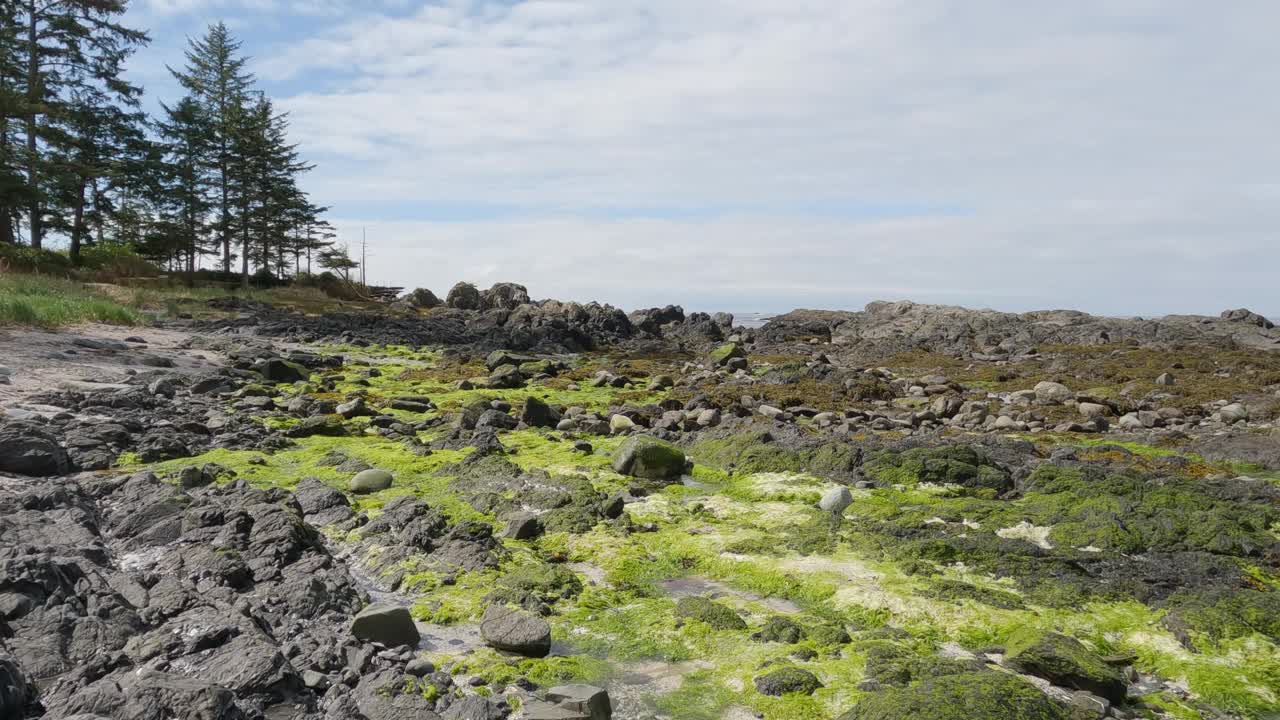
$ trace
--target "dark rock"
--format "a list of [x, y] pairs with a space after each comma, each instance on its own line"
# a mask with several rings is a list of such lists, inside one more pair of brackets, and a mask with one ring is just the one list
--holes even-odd
[[406, 646], [416, 647], [420, 640], [420, 635], [407, 608], [398, 606], [374, 605], [363, 609], [352, 621], [351, 632], [357, 639], [367, 642], [375, 642], [390, 647]]
[[0, 471], [32, 476], [48, 476], [64, 474], [70, 471], [71, 461], [66, 451], [59, 445], [55, 436], [43, 427], [35, 423], [26, 421], [17, 421], [0, 424]]
[[521, 413], [520, 420], [530, 427], [554, 427], [562, 420], [559, 412], [544, 402], [534, 397], [527, 397]]
[[551, 642], [551, 629], [546, 621], [529, 612], [495, 604], [488, 607], [483, 616], [480, 627], [482, 637], [487, 644], [495, 648], [531, 657], [544, 657], [550, 652]]

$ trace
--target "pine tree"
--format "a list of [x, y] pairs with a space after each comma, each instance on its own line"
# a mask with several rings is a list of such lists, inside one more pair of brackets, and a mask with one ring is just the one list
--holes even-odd
[[211, 169], [207, 161], [214, 140], [202, 106], [189, 95], [172, 108], [164, 107], [166, 118], [157, 125], [164, 153], [157, 206], [171, 240], [171, 249], [184, 256], [187, 285], [193, 285], [198, 256], [206, 251], [206, 219], [213, 205], [211, 194], [213, 182]]
[[16, 0], [0, 0], [0, 243], [15, 244], [17, 237], [16, 225], [21, 209], [29, 205], [20, 152], [19, 121], [24, 115], [25, 96], [20, 86], [24, 72], [20, 63], [19, 14]]
[[190, 39], [186, 67], [183, 71], [169, 69], [172, 74], [195, 98], [202, 106], [209, 125], [212, 141], [210, 154], [216, 173], [218, 208], [217, 226], [222, 249], [223, 272], [231, 273], [232, 254], [231, 250], [233, 225], [232, 210], [235, 205], [232, 198], [233, 146], [240, 131], [239, 125], [244, 119], [244, 106], [254, 78], [245, 68], [248, 59], [239, 55], [240, 42], [234, 39], [225, 25], [220, 22], [211, 26], [202, 40]]
[[25, 144], [23, 158], [26, 174], [27, 216], [31, 246], [42, 247], [45, 218], [45, 201], [50, 188], [65, 190], [65, 177], [45, 178], [48, 155], [47, 141], [64, 139], [66, 130], [57, 126], [57, 119], [70, 117], [72, 106], [96, 88], [116, 99], [125, 99], [134, 90], [120, 79], [120, 70], [124, 60], [140, 45], [148, 41], [146, 34], [123, 26], [116, 21], [127, 10], [127, 0], [19, 0], [12, 2], [14, 26], [20, 29], [13, 43], [14, 55], [7, 64], [20, 65], [25, 72], [16, 85], [25, 94], [20, 108]]

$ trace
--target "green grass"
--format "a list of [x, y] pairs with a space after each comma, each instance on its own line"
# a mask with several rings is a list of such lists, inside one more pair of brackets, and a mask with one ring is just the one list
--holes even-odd
[[0, 277], [0, 325], [14, 325], [53, 328], [86, 322], [93, 322], [129, 326], [145, 324], [145, 318], [134, 309], [90, 292], [81, 283], [36, 275], [7, 274]]

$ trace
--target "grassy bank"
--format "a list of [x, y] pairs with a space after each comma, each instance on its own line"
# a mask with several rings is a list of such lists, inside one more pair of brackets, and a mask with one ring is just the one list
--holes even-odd
[[94, 322], [130, 326], [144, 324], [146, 319], [135, 309], [87, 290], [82, 283], [43, 276], [8, 273], [0, 276], [0, 325], [15, 325], [45, 327], [58, 327], [84, 322]]

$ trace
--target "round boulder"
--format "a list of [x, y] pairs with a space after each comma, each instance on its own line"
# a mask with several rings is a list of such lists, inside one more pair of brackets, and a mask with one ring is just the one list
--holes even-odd
[[377, 492], [388, 489], [392, 485], [394, 478], [390, 472], [378, 469], [371, 469], [360, 472], [352, 478], [349, 484], [350, 493], [365, 494]]
[[529, 612], [494, 603], [487, 608], [481, 620], [480, 629], [481, 635], [486, 644], [494, 648], [534, 658], [544, 657], [549, 654], [551, 646], [551, 628], [545, 620]]

